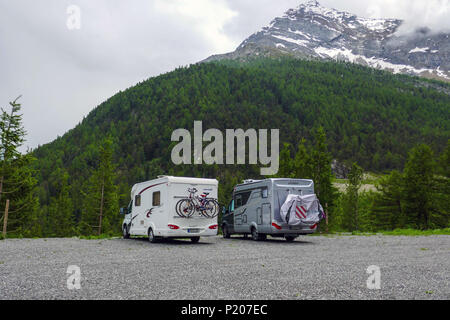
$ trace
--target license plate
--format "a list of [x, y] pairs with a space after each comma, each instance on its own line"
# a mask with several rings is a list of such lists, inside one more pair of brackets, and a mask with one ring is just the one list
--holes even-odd
[[200, 231], [200, 229], [188, 229], [187, 232], [190, 233], [199, 233]]

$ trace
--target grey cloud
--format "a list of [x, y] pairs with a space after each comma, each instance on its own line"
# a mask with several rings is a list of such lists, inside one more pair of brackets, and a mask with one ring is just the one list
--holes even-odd
[[[97, 105], [115, 93], [151, 76], [172, 70], [176, 67], [197, 62], [213, 54], [231, 51], [248, 36], [267, 24], [276, 16], [302, 2], [295, 0], [178, 0], [136, 0], [132, 1], [110, 0], [39, 0], [0, 0], [0, 106], [6, 106], [9, 101], [22, 94], [25, 127], [29, 133], [27, 145], [32, 147], [49, 142], [74, 126]], [[405, 27], [411, 29], [418, 24], [426, 23], [435, 28], [445, 28], [449, 27], [448, 10], [448, 0], [415, 1], [399, 0], [371, 0], [367, 1], [345, 0], [320, 0], [320, 4], [366, 16], [379, 14], [383, 17], [395, 17], [406, 19]], [[66, 26], [67, 15], [66, 10], [71, 3], [81, 8], [82, 25], [80, 30], [69, 31]]]

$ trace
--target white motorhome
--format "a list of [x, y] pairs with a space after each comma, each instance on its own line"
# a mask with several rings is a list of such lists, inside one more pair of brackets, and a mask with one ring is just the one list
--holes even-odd
[[135, 184], [131, 191], [131, 200], [127, 208], [121, 208], [121, 214], [125, 215], [122, 225], [123, 237], [128, 238], [132, 236], [148, 236], [150, 242], [154, 242], [164, 238], [190, 238], [192, 242], [198, 242], [200, 237], [217, 236], [218, 226], [217, 216], [220, 207], [217, 202], [218, 194], [218, 183], [217, 179], [211, 179], [165, 176], [159, 176], [157, 179]]

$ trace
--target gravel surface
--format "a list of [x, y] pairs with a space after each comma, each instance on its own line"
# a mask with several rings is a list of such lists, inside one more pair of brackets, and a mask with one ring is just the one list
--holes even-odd
[[[450, 299], [450, 236], [405, 237], [397, 236], [304, 236], [291, 243], [278, 239], [256, 242], [241, 238], [223, 239], [219, 237], [201, 239], [200, 243], [194, 244], [187, 240], [182, 240], [153, 244], [143, 239], [82, 240], [78, 239], [11, 239], [0, 241], [0, 299]], [[78, 265], [81, 271], [81, 290], [71, 290], [67, 289], [67, 269], [69, 265]], [[381, 290], [371, 290], [367, 289], [367, 268], [372, 265], [379, 266], [381, 273]]]

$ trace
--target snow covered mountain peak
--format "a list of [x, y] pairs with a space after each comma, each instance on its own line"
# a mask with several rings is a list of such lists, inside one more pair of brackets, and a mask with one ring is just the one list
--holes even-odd
[[337, 10], [332, 8], [328, 8], [321, 6], [319, 2], [314, 0], [310, 0], [301, 4], [295, 9], [290, 9], [286, 12], [290, 12], [297, 11], [297, 12], [301, 11], [305, 13], [321, 14], [326, 16], [335, 17], [350, 15], [352, 15], [346, 12], [341, 12]]
[[396, 32], [403, 21], [396, 19], [374, 19], [359, 17], [351, 13], [321, 6], [319, 2], [312, 0], [300, 4], [297, 8], [287, 10], [283, 16], [275, 18], [270, 24], [243, 41], [235, 51], [228, 54], [209, 57], [206, 61], [221, 59], [246, 59], [253, 56], [273, 56], [288, 55], [303, 59], [343, 60], [368, 66], [375, 68], [388, 70], [394, 73], [403, 73], [450, 81], [450, 41], [449, 34], [438, 34], [418, 32], [400, 37]]

